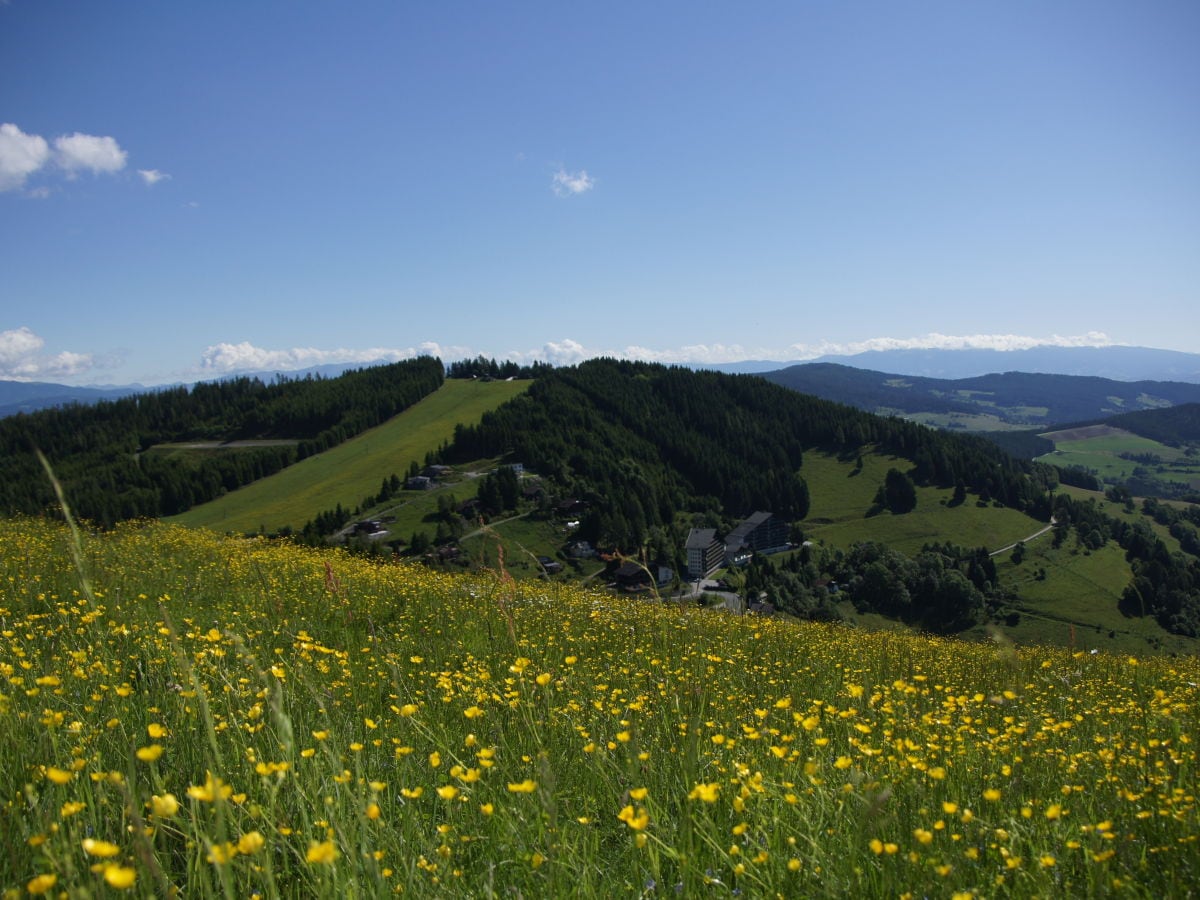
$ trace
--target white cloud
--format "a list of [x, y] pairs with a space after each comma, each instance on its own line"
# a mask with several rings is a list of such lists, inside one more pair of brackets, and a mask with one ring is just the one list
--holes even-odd
[[59, 166], [72, 174], [80, 170], [89, 170], [95, 173], [114, 173], [123, 169], [126, 163], [127, 154], [112, 137], [88, 135], [77, 132], [68, 136], [62, 136], [55, 139], [56, 161]]
[[[53, 152], [45, 138], [38, 135], [26, 134], [15, 124], [5, 123], [0, 126], [0, 192], [21, 189], [28, 177], [54, 164], [70, 178], [76, 177], [80, 172], [89, 171], [95, 174], [114, 174], [124, 169], [128, 155], [113, 137], [90, 135], [77, 132], [56, 138], [53, 143]], [[169, 176], [157, 170], [138, 170], [145, 182], [151, 184]], [[45, 186], [30, 191], [30, 196], [45, 197], [49, 192]]]
[[63, 351], [49, 356], [42, 352], [45, 345], [45, 340], [25, 326], [0, 332], [0, 378], [22, 381], [51, 380], [79, 376], [97, 367], [93, 355]]
[[282, 349], [261, 348], [248, 342], [233, 343], [223, 342], [208, 347], [203, 351], [199, 369], [202, 378], [249, 371], [288, 371], [332, 363], [363, 363], [395, 361], [424, 355], [441, 357], [445, 362], [470, 356], [469, 348], [441, 345], [436, 342], [424, 342], [408, 348], [324, 349], [309, 347]]
[[37, 135], [26, 134], [16, 125], [9, 123], [0, 124], [0, 192], [17, 189], [23, 186], [26, 178], [44, 166], [49, 158], [49, 149], [45, 139]]
[[143, 180], [146, 185], [152, 186], [160, 181], [170, 179], [170, 175], [155, 169], [138, 169], [138, 174]]
[[521, 363], [549, 362], [555, 365], [569, 365], [599, 356], [691, 365], [710, 365], [753, 360], [787, 362], [808, 360], [823, 356], [847, 356], [871, 350], [912, 349], [990, 349], [1000, 351], [1022, 350], [1040, 346], [1075, 347], [1109, 347], [1115, 343], [1102, 332], [1089, 332], [1083, 335], [1042, 338], [1018, 335], [977, 335], [955, 336], [932, 333], [921, 337], [905, 338], [882, 337], [843, 343], [824, 341], [814, 344], [798, 343], [783, 347], [749, 347], [739, 344], [694, 344], [675, 348], [657, 349], [631, 344], [621, 349], [589, 347], [569, 338], [528, 351], [511, 351], [502, 357]]
[[1003, 351], [1023, 350], [1041, 346], [1070, 347], [1104, 347], [1114, 343], [1107, 335], [1095, 331], [1075, 336], [1053, 336], [1046, 338], [1010, 334], [944, 335], [936, 332], [914, 338], [900, 338], [882, 337], [847, 343], [822, 342], [817, 344], [794, 344], [784, 349], [786, 359], [809, 359], [827, 355], [852, 355], [869, 351], [916, 349], [932, 349], [947, 350], [980, 349]]
[[566, 197], [583, 193], [592, 189], [595, 183], [585, 170], [574, 173], [568, 172], [560, 167], [558, 171], [553, 175], [552, 188], [557, 196]]

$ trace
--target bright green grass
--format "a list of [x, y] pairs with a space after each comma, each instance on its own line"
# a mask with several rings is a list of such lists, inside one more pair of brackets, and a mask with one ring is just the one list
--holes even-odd
[[479, 475], [490, 471], [496, 467], [498, 459], [489, 459], [469, 462], [455, 467], [455, 471], [434, 489], [417, 491], [404, 490], [391, 500], [365, 511], [362, 515], [374, 518], [385, 516], [394, 517], [395, 522], [387, 523], [388, 539], [398, 538], [407, 541], [415, 531], [425, 531], [432, 537], [436, 531], [437, 525], [436, 515], [440, 498], [445, 495], [450, 497], [453, 503], [457, 504], [475, 497], [478, 493]]
[[452, 439], [456, 423], [476, 423], [483, 414], [527, 389], [529, 381], [483, 381], [447, 380], [440, 389], [386, 423], [325, 452], [302, 461], [278, 473], [169, 519], [193, 527], [207, 527], [222, 532], [245, 533], [275, 530], [283, 526], [300, 527], [319, 512], [341, 505], [354, 509], [364, 497], [377, 492], [382, 480], [394, 473], [403, 477], [411, 462], [421, 462], [427, 452]]
[[959, 507], [948, 506], [953, 490], [921, 487], [917, 489], [918, 501], [915, 511], [899, 516], [886, 512], [870, 517], [864, 516], [889, 468], [908, 469], [908, 461], [876, 454], [865, 454], [863, 470], [855, 475], [853, 461], [842, 461], [830, 454], [810, 452], [805, 455], [802, 472], [809, 486], [811, 501], [809, 516], [804, 525], [807, 537], [839, 547], [848, 547], [855, 542], [871, 540], [884, 542], [905, 553], [916, 553], [925, 543], [951, 541], [962, 546], [996, 549], [1023, 539], [1041, 529], [1045, 524], [1016, 510], [991, 506], [978, 508], [972, 495]]
[[[1087, 552], [1069, 540], [1055, 550], [1049, 541], [1031, 546], [1020, 566], [1014, 566], [1007, 554], [996, 559], [1003, 586], [1017, 590], [1022, 614], [1017, 627], [996, 626], [1017, 643], [1069, 646], [1073, 638], [1075, 648], [1138, 653], [1161, 651], [1193, 654], [1200, 650], [1200, 641], [1170, 634], [1161, 629], [1153, 618], [1125, 617], [1118, 608], [1120, 597], [1131, 576], [1123, 551], [1112, 541], [1098, 551]], [[1034, 575], [1040, 567], [1046, 569], [1046, 580], [1037, 580]]]
[[50, 520], [0, 521], [0, 814], [0, 896], [113, 897], [171, 897], [655, 898], [1190, 897], [1200, 868], [1200, 810], [1195, 789], [1200, 728], [1200, 666], [1196, 659], [1025, 649], [726, 614], [483, 573], [450, 578], [421, 566], [380, 565], [340, 553], [151, 523], [78, 538]]

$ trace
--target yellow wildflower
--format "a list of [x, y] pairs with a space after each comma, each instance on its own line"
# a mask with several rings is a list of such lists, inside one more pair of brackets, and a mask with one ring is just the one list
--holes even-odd
[[108, 885], [117, 889], [126, 889], [133, 886], [136, 880], [137, 874], [135, 869], [128, 867], [124, 867], [117, 865], [110, 865], [104, 869], [103, 877]]
[[57, 875], [52, 873], [48, 873], [37, 876], [29, 881], [26, 885], [26, 890], [33, 895], [40, 895], [49, 892], [57, 882]]
[[306, 862], [310, 864], [317, 864], [330, 865], [338, 858], [338, 852], [332, 840], [327, 840], [322, 842], [310, 841], [306, 856]]
[[85, 852], [89, 855], [104, 858], [113, 857], [121, 853], [119, 846], [107, 841], [87, 838], [82, 841], [82, 846]]

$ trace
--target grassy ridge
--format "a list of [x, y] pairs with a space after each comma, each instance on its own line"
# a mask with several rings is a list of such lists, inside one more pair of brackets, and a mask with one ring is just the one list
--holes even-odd
[[207, 527], [224, 532], [245, 533], [277, 529], [286, 525], [298, 528], [319, 512], [340, 504], [352, 509], [362, 498], [379, 490], [381, 480], [395, 472], [402, 477], [412, 461], [422, 462], [426, 452], [453, 438], [455, 424], [476, 422], [484, 413], [527, 389], [529, 381], [475, 381], [447, 380], [440, 389], [386, 423], [336, 447], [294, 465], [281, 472], [169, 519], [193, 527]]
[[452, 579], [419, 567], [379, 566], [341, 555], [154, 524], [89, 538], [81, 553], [93, 592], [85, 590], [72, 565], [69, 533], [46, 522], [0, 521], [0, 615], [8, 625], [0, 640], [0, 811], [0, 890], [96, 895], [122, 889], [136, 896], [376, 896], [400, 891], [415, 896], [809, 896], [1188, 896], [1200, 875], [1200, 818], [1196, 798], [1200, 665], [1194, 660], [1013, 649], [711, 613], [508, 579], [500, 572]]

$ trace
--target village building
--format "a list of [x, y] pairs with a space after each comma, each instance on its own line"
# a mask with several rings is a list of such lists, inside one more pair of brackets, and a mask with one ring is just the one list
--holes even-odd
[[772, 553], [788, 548], [788, 524], [770, 512], [758, 511], [739, 524], [725, 539], [724, 555], [725, 565], [741, 565], [748, 562], [753, 553]]
[[716, 538], [716, 529], [699, 529], [693, 528], [689, 532], [685, 547], [687, 559], [687, 571], [689, 580], [695, 580], [708, 576], [723, 564], [724, 554], [724, 544]]

